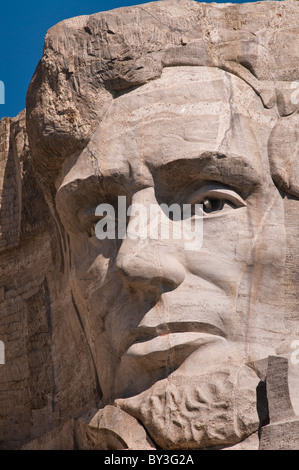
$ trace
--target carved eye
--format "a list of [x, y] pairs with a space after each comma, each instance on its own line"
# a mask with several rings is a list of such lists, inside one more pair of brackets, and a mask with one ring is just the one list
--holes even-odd
[[222, 210], [224, 206], [226, 201], [221, 199], [217, 199], [207, 198], [203, 201], [203, 211], [206, 213], [210, 213]]
[[205, 216], [212, 215], [217, 215], [226, 211], [246, 206], [246, 204], [239, 194], [238, 194], [233, 190], [223, 186], [215, 184], [205, 186], [194, 192], [189, 199], [189, 203], [193, 205], [196, 204], [203, 204], [203, 212]]

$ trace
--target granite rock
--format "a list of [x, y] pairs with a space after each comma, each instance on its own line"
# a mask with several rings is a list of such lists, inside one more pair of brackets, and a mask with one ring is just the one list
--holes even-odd
[[[244, 449], [297, 448], [299, 407], [297, 357], [293, 346], [299, 343], [298, 306], [299, 278], [298, 128], [299, 80], [299, 2], [292, 0], [236, 4], [208, 4], [187, 0], [164, 0], [65, 20], [47, 31], [43, 54], [28, 89], [25, 111], [15, 118], [3, 118], [0, 123], [0, 339], [5, 345], [5, 364], [0, 364], [0, 449]], [[172, 204], [202, 204], [200, 247], [190, 249], [190, 227], [198, 227], [193, 213], [188, 234], [177, 238], [174, 231], [186, 227], [188, 218], [176, 218], [164, 209]], [[99, 239], [97, 231], [105, 214], [96, 211], [101, 203], [118, 214], [117, 227], [125, 228], [125, 236]], [[151, 206], [155, 208], [158, 224], [158, 236], [152, 232]], [[160, 236], [167, 223], [173, 230], [171, 237]], [[126, 206], [118, 205], [120, 195]]]

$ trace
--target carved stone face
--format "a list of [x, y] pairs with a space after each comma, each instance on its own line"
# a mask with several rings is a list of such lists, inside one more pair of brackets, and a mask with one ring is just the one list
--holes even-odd
[[[255, 388], [259, 380], [246, 364], [271, 354], [281, 334], [280, 313], [280, 293], [285, 255], [285, 238], [282, 199], [270, 176], [267, 149], [268, 138], [277, 118], [275, 110], [265, 110], [260, 99], [248, 85], [237, 77], [218, 69], [203, 67], [175, 67], [164, 70], [161, 78], [115, 98], [86, 149], [80, 154], [75, 155], [65, 164], [61, 178], [57, 183], [57, 208], [70, 239], [72, 292], [95, 362], [105, 402], [123, 397], [126, 408], [148, 425], [151, 398], [145, 411], [133, 396], [147, 397], [159, 381], [159, 398], [170, 382], [178, 387], [199, 390], [201, 384], [210, 390], [211, 402], [227, 416], [227, 407], [233, 406], [231, 395], [239, 396], [245, 407], [253, 403], [253, 414], [243, 420], [249, 423], [242, 436], [258, 425], [255, 409]], [[127, 205], [138, 202], [147, 208], [151, 205], [203, 203], [203, 246], [197, 250], [186, 250], [184, 238], [176, 239], [147, 238], [115, 240], [100, 240], [94, 235], [95, 209], [101, 202], [116, 205], [118, 196], [127, 196]], [[163, 433], [157, 423], [165, 424], [161, 418], [167, 407], [164, 400], [156, 419], [151, 413], [151, 434], [159, 442], [155, 433]], [[231, 379], [229, 388], [224, 384], [228, 377], [237, 377], [241, 368], [247, 377], [246, 387]], [[209, 442], [233, 442], [236, 437], [214, 437]], [[176, 403], [175, 414], [186, 408], [186, 398], [184, 403]], [[239, 420], [248, 412], [241, 405]], [[161, 445], [172, 447], [165, 436]], [[146, 227], [152, 221], [148, 218], [144, 222]]]

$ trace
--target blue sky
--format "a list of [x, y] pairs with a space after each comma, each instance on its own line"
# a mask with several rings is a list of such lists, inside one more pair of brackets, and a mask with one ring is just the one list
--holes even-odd
[[[25, 106], [25, 97], [28, 86], [37, 64], [41, 57], [44, 39], [47, 30], [61, 20], [75, 16], [95, 13], [120, 7], [143, 3], [148, 3], [144, 0], [103, 0], [50, 0], [46, 2], [42, 0], [6, 0], [1, 2], [0, 49], [1, 56], [0, 67], [0, 80], [5, 86], [5, 104], [0, 104], [0, 119], [5, 116], [15, 117]], [[231, 3], [243, 3], [242, 1], [230, 0]], [[2, 102], [1, 95], [1, 82], [0, 85], [0, 103]], [[206, 3], [211, 3], [207, 0]]]

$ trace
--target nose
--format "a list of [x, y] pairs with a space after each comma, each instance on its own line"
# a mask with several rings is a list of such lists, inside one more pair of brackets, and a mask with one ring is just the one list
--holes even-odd
[[[127, 235], [123, 241], [118, 253], [116, 261], [116, 266], [123, 283], [129, 286], [144, 290], [153, 291], [161, 293], [167, 291], [173, 290], [179, 286], [183, 281], [186, 273], [184, 267], [179, 259], [178, 252], [179, 249], [177, 245], [172, 245], [170, 240], [161, 240], [159, 237], [154, 239], [150, 237], [150, 233], [149, 226], [151, 222], [150, 217], [150, 204], [157, 204], [155, 197], [153, 188], [146, 188], [135, 194], [132, 202], [143, 206], [146, 210], [139, 213], [138, 221], [143, 227], [147, 227], [146, 236], [138, 237], [134, 240], [128, 235], [131, 219], [129, 221]], [[141, 220], [142, 218], [147, 220]]]
[[176, 260], [174, 256], [167, 255], [158, 243], [151, 242], [145, 248], [143, 244], [136, 241], [131, 240], [124, 242], [118, 255], [116, 263], [119, 272], [123, 282], [133, 287], [137, 287], [146, 290], [150, 290], [155, 289], [163, 292], [175, 289], [182, 283], [185, 277], [185, 272], [183, 266]]

